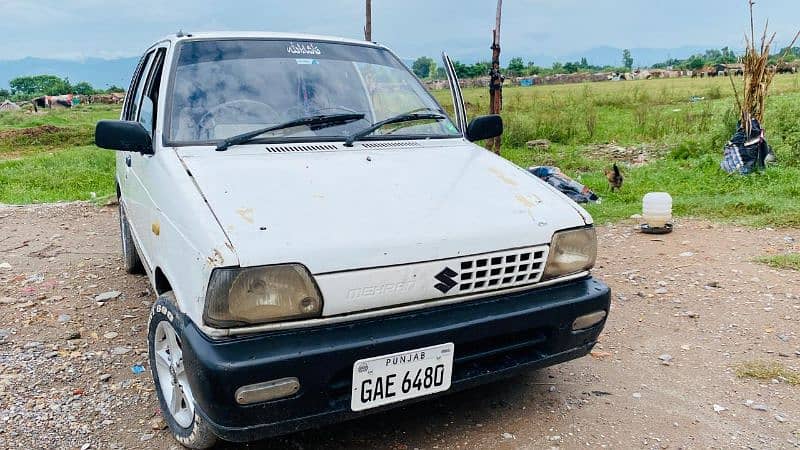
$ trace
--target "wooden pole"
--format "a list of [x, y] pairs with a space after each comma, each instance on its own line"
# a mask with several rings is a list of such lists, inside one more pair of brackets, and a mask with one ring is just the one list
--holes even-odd
[[[502, 0], [497, 0], [496, 20], [495, 27], [493, 31], [492, 50], [492, 64], [490, 74], [490, 114], [500, 114], [502, 110], [502, 92], [503, 78], [500, 69], [500, 34], [501, 22]], [[487, 141], [487, 148], [497, 154], [500, 154], [501, 137], [497, 137]]]
[[372, 17], [371, 0], [366, 0], [366, 22], [364, 30], [365, 36], [365, 40], [371, 42], [372, 40]]

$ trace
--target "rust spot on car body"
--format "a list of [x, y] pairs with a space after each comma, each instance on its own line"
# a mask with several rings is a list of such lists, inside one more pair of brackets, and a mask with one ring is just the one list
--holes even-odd
[[254, 220], [253, 216], [254, 212], [252, 208], [241, 208], [236, 210], [237, 214], [246, 222], [250, 224], [254, 224]]
[[496, 168], [490, 168], [489, 171], [499, 179], [506, 184], [510, 186], [517, 186], [517, 182], [513, 179], [504, 174], [503, 172]]
[[210, 256], [208, 257], [206, 262], [209, 267], [215, 267], [220, 266], [224, 264], [224, 258], [221, 252], [215, 248]]
[[156, 236], [159, 236], [160, 234], [160, 224], [159, 222], [155, 222], [151, 224], [151, 229], [152, 233]]
[[521, 194], [516, 194], [516, 200], [524, 206], [529, 209], [534, 207], [541, 203], [541, 200], [536, 196], [532, 194], [525, 195]]

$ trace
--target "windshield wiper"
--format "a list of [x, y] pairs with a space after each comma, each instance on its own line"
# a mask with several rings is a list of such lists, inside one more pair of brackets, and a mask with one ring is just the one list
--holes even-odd
[[353, 134], [346, 138], [344, 145], [348, 147], [352, 147], [354, 142], [368, 135], [386, 125], [390, 124], [422, 120], [443, 120], [447, 118], [446, 116], [440, 113], [431, 112], [429, 113], [417, 113], [412, 111], [412, 112], [402, 114], [377, 122], [370, 126]]
[[216, 147], [216, 151], [226, 151], [230, 146], [243, 144], [248, 142], [263, 134], [273, 131], [301, 126], [330, 125], [350, 122], [363, 119], [366, 115], [362, 113], [350, 113], [346, 114], [331, 114], [310, 116], [297, 119], [244, 133], [227, 138], [220, 142]]

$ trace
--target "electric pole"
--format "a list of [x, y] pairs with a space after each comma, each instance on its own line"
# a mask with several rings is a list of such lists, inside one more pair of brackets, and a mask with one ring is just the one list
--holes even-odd
[[[500, 71], [500, 36], [501, 20], [502, 0], [497, 0], [496, 20], [495, 27], [493, 31], [492, 52], [492, 64], [490, 74], [490, 82], [489, 86], [490, 94], [490, 114], [500, 114], [502, 109], [502, 88], [504, 79]], [[498, 137], [491, 139], [487, 142], [487, 149], [497, 154], [500, 154], [501, 138], [499, 135]]]
[[364, 30], [365, 40], [371, 42], [372, 40], [372, 21], [371, 4], [371, 0], [366, 0], [366, 22]]

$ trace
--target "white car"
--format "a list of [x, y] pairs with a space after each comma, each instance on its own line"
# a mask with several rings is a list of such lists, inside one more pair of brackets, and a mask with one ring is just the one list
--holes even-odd
[[500, 116], [477, 117], [469, 125], [451, 61], [443, 54], [456, 110], [452, 120], [392, 51], [375, 43], [309, 35], [232, 33], [174, 34], [148, 48], [133, 77], [120, 120], [99, 122], [96, 131], [96, 145], [118, 151], [116, 176], [124, 260], [128, 272], [145, 271], [159, 297], [152, 309], [149, 326], [150, 365], [163, 415], [176, 439], [189, 448], [208, 448], [218, 439], [248, 441], [347, 419], [584, 356], [594, 345], [609, 311], [609, 288], [589, 274], [597, 253], [592, 219], [582, 208], [528, 172], [472, 143], [502, 133]]

